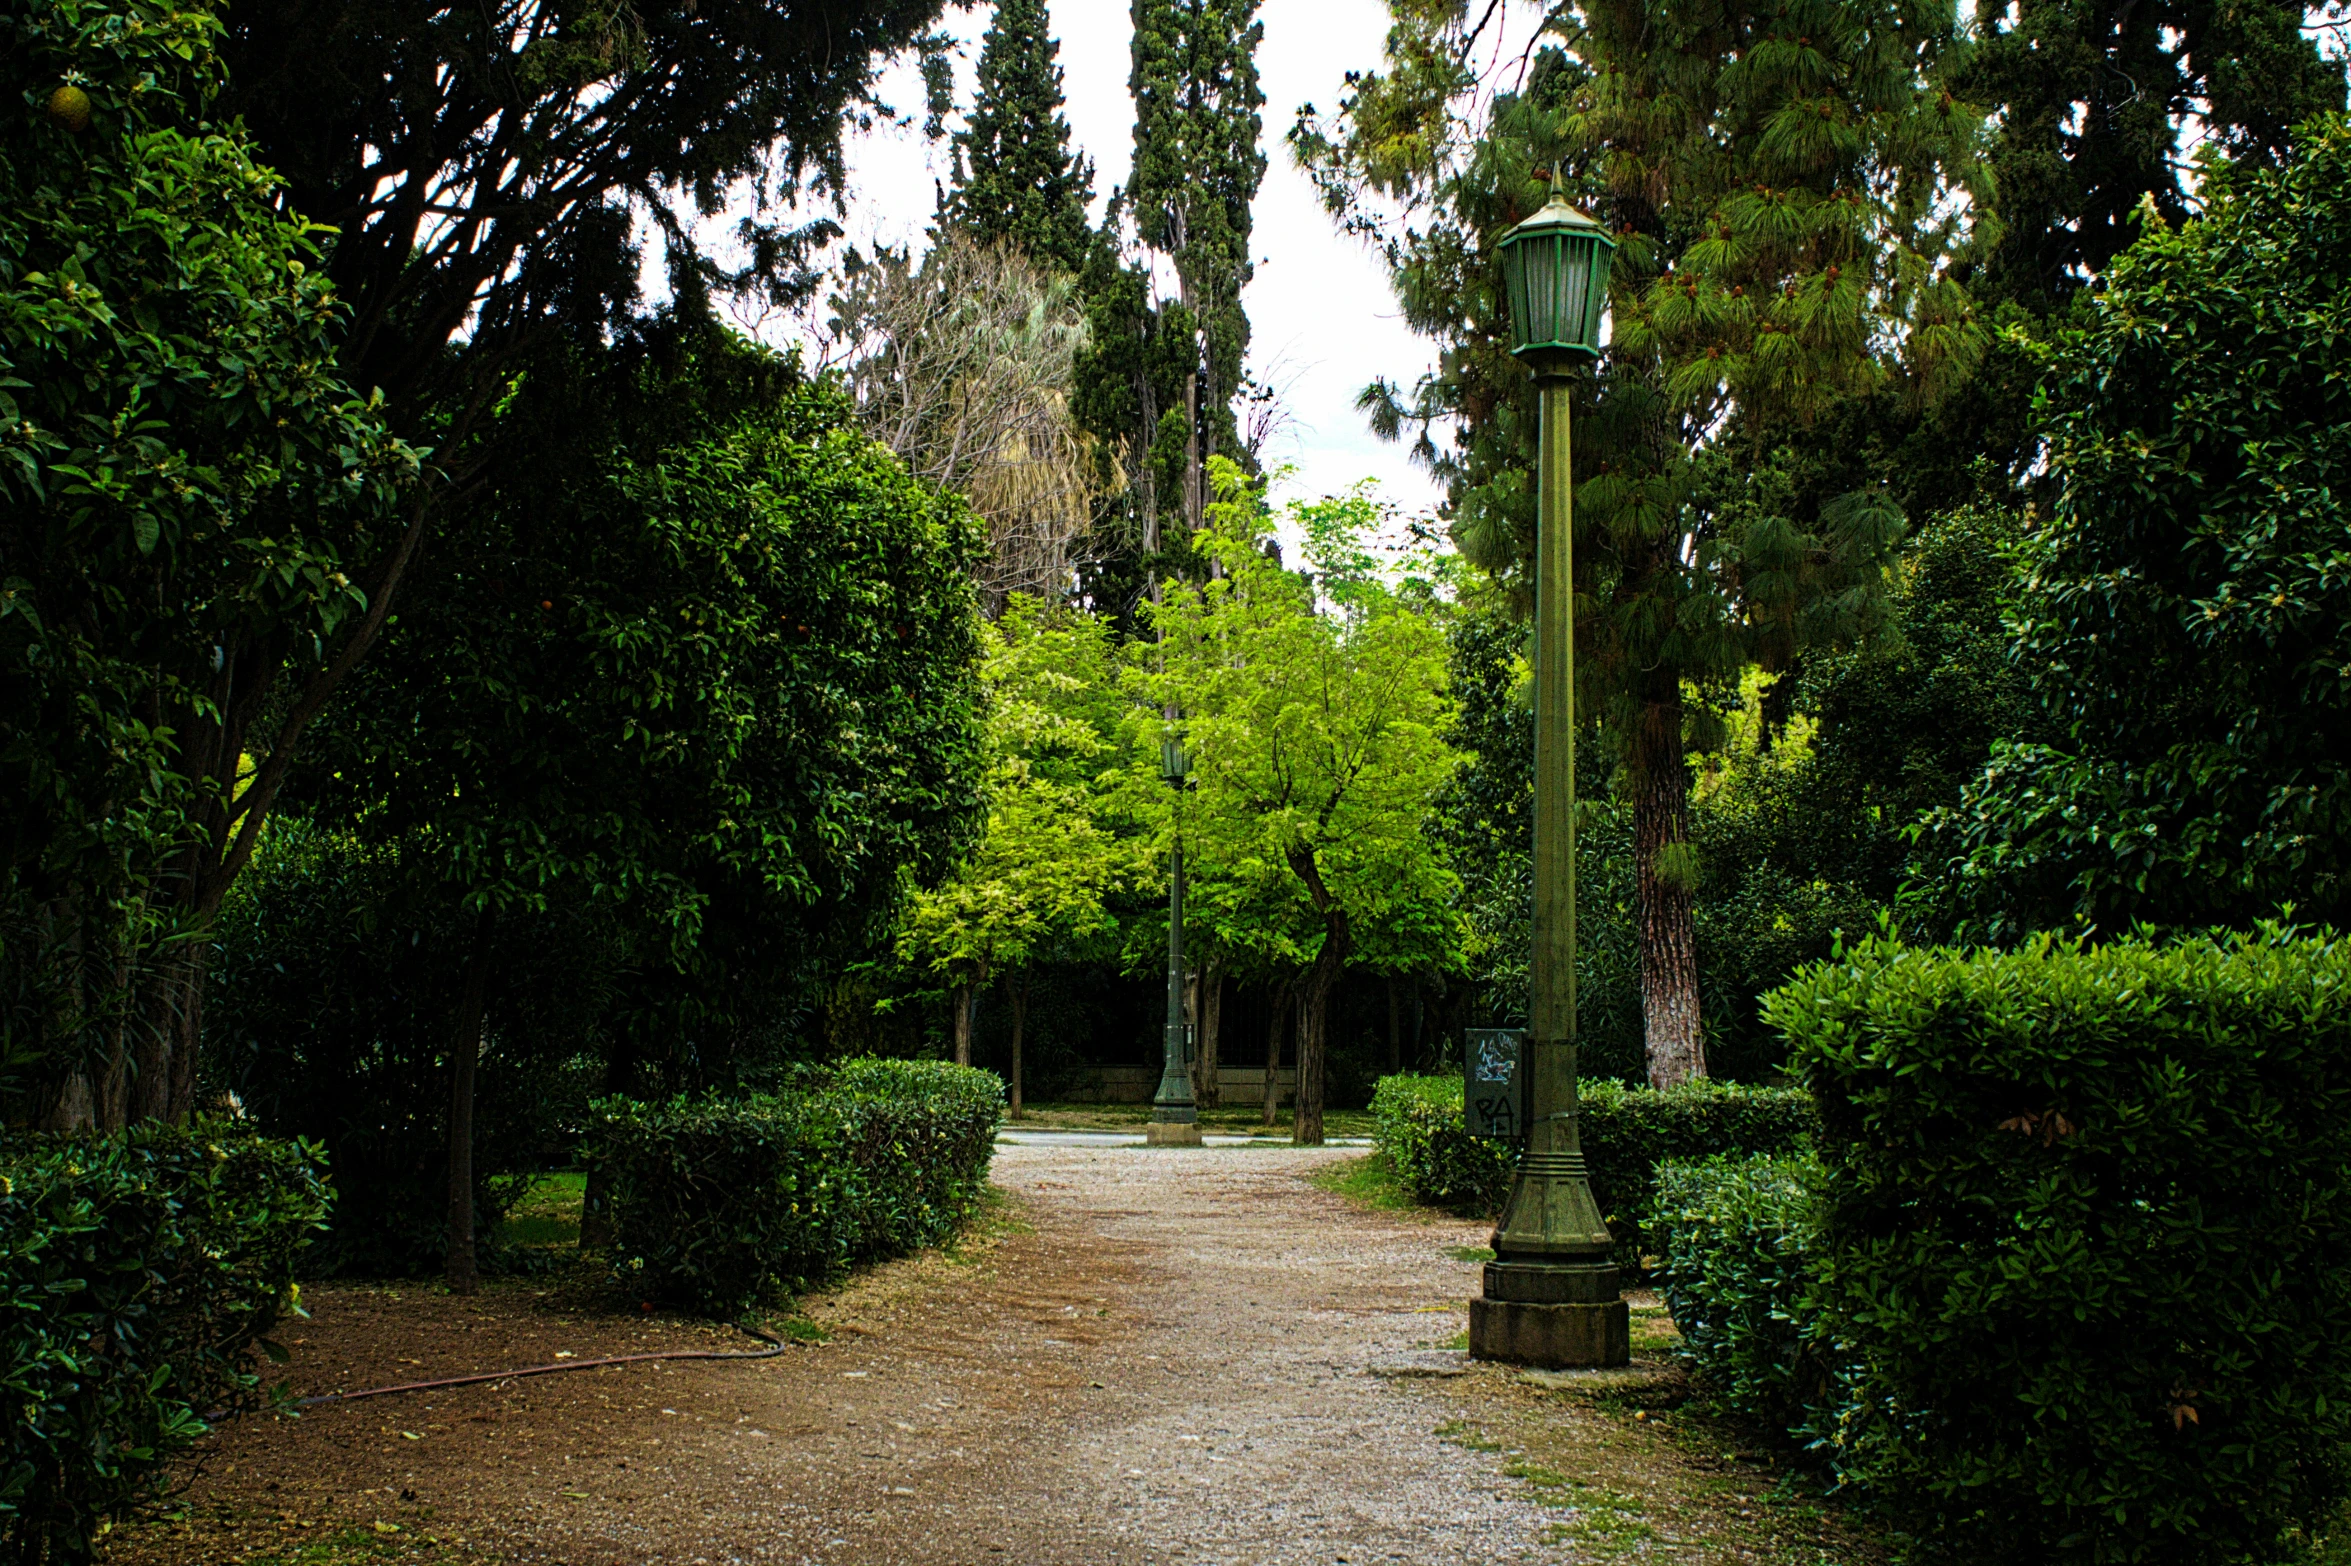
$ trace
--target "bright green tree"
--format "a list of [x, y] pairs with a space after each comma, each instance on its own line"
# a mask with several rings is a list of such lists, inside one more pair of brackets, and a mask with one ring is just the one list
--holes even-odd
[[1045, 0], [998, 0], [981, 48], [976, 98], [964, 129], [954, 137], [954, 178], [946, 194], [945, 218], [983, 244], [1011, 244], [1040, 265], [1074, 277], [1084, 266], [1091, 239], [1087, 210], [1092, 194], [1092, 163], [1071, 150], [1057, 40], [1051, 35]]
[[[1940, 88], [1932, 72], [1958, 39], [1953, 11], [1852, 0], [1770, 0], [1726, 8], [1674, 0], [1607, 0], [1561, 14], [1525, 89], [1464, 124], [1462, 41], [1490, 8], [1449, 3], [1400, 9], [1387, 73], [1358, 82], [1333, 132], [1303, 118], [1292, 139], [1340, 214], [1384, 239], [1407, 318], [1448, 346], [1441, 372], [1409, 402], [1389, 387], [1370, 394], [1376, 428], [1459, 419], [1461, 448], [1443, 462], [1464, 552], [1517, 585], [1531, 560], [1533, 404], [1523, 373], [1508, 361], [1494, 241], [1543, 198], [1532, 176], [1548, 165], [1617, 232], [1612, 348], [1576, 406], [1578, 665], [1583, 710], [1600, 716], [1620, 762], [1613, 788], [1633, 809], [1646, 1052], [1652, 1080], [1665, 1085], [1705, 1072], [1692, 911], [1701, 866], [1690, 841], [1688, 753], [1715, 746], [1709, 706], [1688, 701], [1692, 687], [1734, 682], [1750, 662], [1781, 670], [1806, 648], [1869, 638], [1885, 621], [1882, 575], [1904, 519], [1876, 488], [1821, 495], [1797, 481], [1805, 432], [1847, 400], [1891, 390], [1924, 405], [1964, 378], [1986, 343], [1955, 274], [1982, 236], [1981, 118]], [[1412, 221], [1383, 229], [1377, 201], [1402, 201]]]
[[1102, 899], [1127, 875], [1130, 851], [1099, 819], [1102, 808], [1095, 780], [1108, 764], [1118, 709], [1110, 646], [1103, 626], [1088, 615], [1047, 613], [1033, 598], [1017, 595], [990, 629], [980, 675], [988, 696], [984, 826], [968, 857], [937, 886], [914, 893], [906, 908], [897, 939], [901, 957], [945, 979], [952, 989], [955, 1060], [970, 1063], [972, 1001], [992, 977], [1006, 977], [1013, 1010], [1012, 1103], [1018, 1112], [1028, 969], [1035, 960], [1109, 929]]
[[247, 654], [304, 664], [368, 615], [352, 576], [389, 534], [397, 489], [415, 479], [417, 456], [389, 436], [383, 409], [358, 398], [334, 365], [342, 305], [318, 269], [318, 233], [285, 209], [248, 136], [218, 116], [220, 22], [207, 6], [33, 4], [0, 15], [0, 40], [19, 67], [19, 99], [0, 127], [0, 854], [0, 1059], [32, 1067], [10, 1112], [62, 1127], [184, 1115], [195, 1091], [188, 943], [155, 940], [200, 929], [217, 906], [182, 897], [197, 858], [250, 803], [237, 740], [249, 706], [270, 696], [245, 682]]
[[1443, 904], [1455, 882], [1427, 830], [1431, 807], [1459, 760], [1441, 735], [1448, 716], [1443, 635], [1432, 619], [1391, 595], [1365, 590], [1345, 605], [1319, 602], [1309, 579], [1287, 570], [1260, 546], [1269, 519], [1261, 496], [1236, 466], [1221, 457], [1215, 465], [1220, 498], [1205, 542], [1224, 574], [1204, 584], [1174, 583], [1150, 615], [1161, 642], [1134, 648], [1131, 687], [1150, 706], [1130, 722], [1152, 761], [1167, 710], [1179, 712], [1196, 782], [1168, 811], [1168, 825], [1203, 862], [1220, 865], [1279, 864], [1293, 875], [1319, 926], [1312, 961], [1304, 975], [1294, 1137], [1303, 1144], [1321, 1142], [1328, 996], [1355, 952], [1355, 927], [1388, 921], [1400, 904]]

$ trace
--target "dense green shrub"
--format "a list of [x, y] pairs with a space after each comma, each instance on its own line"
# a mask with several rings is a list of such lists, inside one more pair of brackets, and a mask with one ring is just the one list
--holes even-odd
[[84, 1561], [100, 1523], [151, 1495], [166, 1463], [207, 1431], [209, 1421], [260, 1401], [256, 1357], [278, 1316], [294, 1301], [294, 1257], [323, 1225], [330, 1197], [316, 1148], [210, 1127], [188, 1133], [146, 1129], [108, 1138], [11, 1137], [0, 1148], [0, 1388], [9, 1409], [0, 1434], [0, 1554], [25, 1563]]
[[[1596, 1198], [1628, 1265], [1653, 1248], [1641, 1230], [1661, 1161], [1747, 1153], [1788, 1154], [1804, 1144], [1813, 1126], [1809, 1100], [1799, 1089], [1751, 1087], [1701, 1080], [1665, 1092], [1606, 1080], [1579, 1084], [1581, 1141]], [[1482, 1215], [1498, 1214], [1508, 1192], [1517, 1145], [1472, 1137], [1464, 1124], [1462, 1079], [1452, 1076], [1384, 1077], [1374, 1096], [1375, 1140], [1388, 1155], [1406, 1189], [1418, 1200]]]
[[1838, 1463], [1924, 1512], [1924, 1530], [1983, 1560], [2188, 1563], [2277, 1560], [2280, 1539], [2340, 1495], [2351, 1424], [2351, 945], [2271, 930], [2166, 946], [2128, 940], [2093, 950], [2045, 938], [2013, 953], [1909, 949], [1879, 940], [1802, 973], [1769, 1002], [1823, 1120], [1815, 1330], [1852, 1355], [1867, 1395], [1832, 1413]]
[[932, 1061], [860, 1059], [841, 1066], [824, 1100], [841, 1119], [844, 1155], [855, 1174], [854, 1231], [848, 1260], [860, 1263], [936, 1245], [951, 1237], [984, 1187], [1005, 1100], [1003, 1084], [993, 1073]]
[[717, 1315], [731, 1315], [827, 1278], [846, 1267], [935, 1244], [950, 1236], [982, 1191], [1004, 1102], [1002, 1084], [992, 1073], [935, 1062], [851, 1061], [819, 1086], [737, 1101], [680, 1098], [658, 1107], [615, 1098], [598, 1104], [589, 1153], [610, 1194], [618, 1271], [646, 1295]]
[[1666, 1162], [1658, 1170], [1655, 1196], [1647, 1218], [1647, 1238], [1658, 1254], [1657, 1278], [1682, 1340], [1682, 1354], [1726, 1402], [1777, 1427], [1793, 1429], [1805, 1422], [1809, 1408], [1839, 1406], [1832, 1359], [1807, 1329], [1817, 1161], [1809, 1154], [1794, 1157], [1763, 1155]]

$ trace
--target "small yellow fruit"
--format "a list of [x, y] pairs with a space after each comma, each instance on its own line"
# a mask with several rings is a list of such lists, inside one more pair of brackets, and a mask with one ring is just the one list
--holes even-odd
[[88, 127], [92, 114], [92, 105], [88, 94], [80, 87], [69, 83], [58, 87], [47, 100], [46, 109], [52, 120], [70, 132], [78, 134]]

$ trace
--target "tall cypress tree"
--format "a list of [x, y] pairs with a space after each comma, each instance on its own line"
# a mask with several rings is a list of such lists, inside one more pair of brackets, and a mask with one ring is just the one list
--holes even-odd
[[1204, 517], [1206, 460], [1212, 455], [1242, 456], [1232, 405], [1239, 392], [1250, 329], [1240, 296], [1253, 271], [1248, 254], [1252, 225], [1250, 206], [1267, 166], [1261, 145], [1263, 96], [1254, 59], [1263, 34], [1256, 0], [1132, 0], [1133, 34], [1130, 88], [1135, 106], [1135, 165], [1127, 194], [1142, 244], [1168, 258], [1177, 274], [1180, 296], [1160, 309], [1159, 332], [1191, 345], [1193, 370], [1179, 403], [1164, 409], [1150, 438], [1155, 468], [1174, 482], [1188, 531], [1197, 528]]
[[981, 241], [1013, 244], [1041, 264], [1073, 276], [1084, 270], [1090, 238], [1087, 210], [1092, 190], [1092, 163], [1071, 149], [1057, 41], [1050, 33], [1045, 0], [998, 0], [983, 43], [975, 103], [967, 125], [954, 139], [954, 185], [947, 197], [945, 218]]

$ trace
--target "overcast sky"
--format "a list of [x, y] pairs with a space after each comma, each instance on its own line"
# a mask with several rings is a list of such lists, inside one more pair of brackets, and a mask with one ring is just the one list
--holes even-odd
[[[1268, 171], [1254, 206], [1256, 275], [1244, 298], [1253, 325], [1252, 370], [1283, 392], [1293, 423], [1267, 454], [1268, 463], [1296, 465], [1295, 491], [1311, 496], [1342, 490], [1365, 476], [1380, 480], [1385, 496], [1408, 510], [1426, 510], [1439, 498], [1429, 479], [1406, 461], [1403, 447], [1376, 440], [1353, 405], [1358, 390], [1379, 374], [1409, 386], [1435, 363], [1432, 346], [1405, 329], [1378, 261], [1358, 242], [1339, 234], [1282, 139], [1302, 103], [1333, 111], [1347, 70], [1377, 68], [1389, 20], [1383, 0], [1265, 0], [1259, 68], [1267, 101], [1264, 117]], [[1096, 165], [1096, 209], [1131, 170], [1133, 111], [1128, 91], [1130, 22], [1125, 0], [1050, 0], [1075, 140]], [[880, 131], [852, 145], [850, 239], [919, 245], [934, 204], [934, 180], [945, 178], [949, 150], [911, 129]], [[969, 106], [988, 9], [984, 4], [969, 12], [948, 12], [947, 27], [966, 44], [958, 66], [959, 104]], [[920, 110], [920, 82], [909, 63], [890, 72], [885, 98], [904, 112]]]

